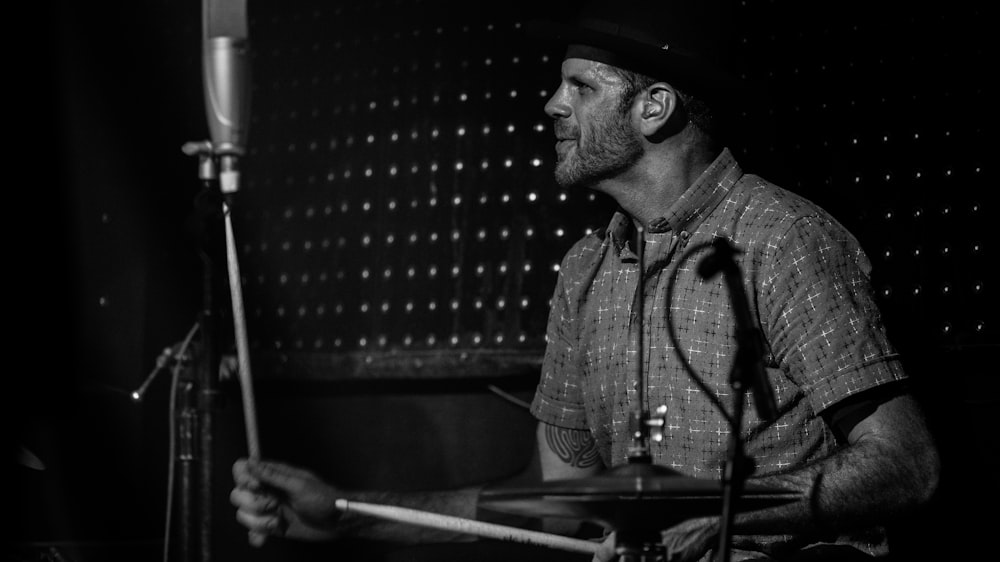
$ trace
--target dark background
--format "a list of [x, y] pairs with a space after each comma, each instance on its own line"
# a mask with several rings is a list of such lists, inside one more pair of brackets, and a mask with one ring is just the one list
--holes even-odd
[[[516, 24], [559, 5], [516, 3], [501, 7], [402, 1], [260, 3], [249, 6], [253, 80], [252, 125], [236, 218], [264, 454], [307, 465], [344, 486], [408, 489], [447, 487], [493, 480], [514, 473], [526, 459], [533, 422], [522, 407], [499, 396], [496, 389], [530, 400], [556, 263], [576, 238], [608, 221], [607, 201], [580, 192], [561, 193], [551, 180], [552, 134], [540, 107], [557, 83], [560, 52], [521, 36]], [[26, 29], [24, 39], [8, 35], [8, 131], [8, 298], [16, 361], [5, 393], [12, 448], [37, 455], [45, 471], [13, 464], [17, 524], [14, 546], [21, 559], [160, 559], [166, 502], [169, 375], [161, 374], [141, 404], [129, 400], [164, 347], [182, 340], [203, 306], [205, 273], [224, 286], [219, 240], [205, 225], [195, 161], [179, 150], [185, 142], [207, 139], [200, 69], [200, 2], [80, 2], [14, 10], [9, 25]], [[824, 205], [856, 235], [869, 254], [890, 335], [902, 352], [945, 455], [944, 482], [930, 508], [895, 532], [904, 554], [976, 555], [988, 546], [997, 498], [995, 433], [997, 321], [996, 235], [988, 223], [996, 208], [990, 165], [986, 81], [992, 60], [985, 14], [973, 1], [923, 7], [908, 4], [750, 2], [742, 8], [740, 36], [747, 78], [762, 86], [737, 118], [746, 132], [731, 141], [745, 168]], [[276, 543], [252, 552], [228, 508], [229, 465], [245, 451], [239, 395], [234, 381], [222, 381], [215, 413], [214, 557], [221, 560], [391, 557], [439, 559], [455, 553], [413, 548], [385, 555], [385, 545], [307, 546]], [[526, 555], [507, 545], [492, 545], [491, 556]]]

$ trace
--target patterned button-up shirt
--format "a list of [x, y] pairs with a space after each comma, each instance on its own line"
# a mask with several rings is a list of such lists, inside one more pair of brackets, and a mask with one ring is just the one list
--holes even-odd
[[[695, 373], [731, 412], [730, 376], [736, 348], [736, 323], [722, 275], [705, 280], [695, 270], [714, 238], [725, 237], [740, 251], [736, 256], [753, 319], [765, 340], [765, 362], [778, 407], [778, 420], [769, 424], [759, 419], [750, 394], [746, 396], [743, 431], [746, 452], [756, 462], [757, 474], [777, 473], [826, 456], [838, 447], [834, 433], [819, 414], [848, 396], [904, 377], [898, 358], [886, 337], [869, 283], [870, 263], [854, 237], [818, 206], [742, 170], [727, 149], [645, 233], [643, 322], [634, 316], [639, 260], [631, 247], [632, 223], [628, 216], [617, 212], [606, 231], [589, 235], [575, 244], [562, 261], [551, 307], [541, 379], [531, 409], [540, 421], [558, 426], [591, 431], [607, 467], [626, 463], [632, 442], [629, 420], [640, 394], [636, 374], [638, 326], [645, 328], [642, 349], [645, 411], [666, 407], [662, 441], [649, 443], [653, 461], [693, 477], [720, 478], [728, 445], [729, 423], [681, 364], [686, 357]], [[678, 346], [670, 337], [668, 323], [672, 323]]]

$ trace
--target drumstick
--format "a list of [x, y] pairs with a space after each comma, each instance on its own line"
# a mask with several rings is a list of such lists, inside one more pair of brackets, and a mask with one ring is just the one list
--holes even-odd
[[240, 273], [232, 222], [230, 205], [223, 203], [227, 254], [227, 260], [237, 354], [239, 376], [249, 459], [261, 459], [250, 360], [244, 306], [241, 287], [242, 281]]
[[355, 512], [383, 519], [404, 523], [507, 541], [542, 546], [579, 553], [595, 554], [600, 544], [584, 540], [512, 527], [401, 507], [358, 502], [345, 499], [336, 499], [335, 507], [345, 513]]

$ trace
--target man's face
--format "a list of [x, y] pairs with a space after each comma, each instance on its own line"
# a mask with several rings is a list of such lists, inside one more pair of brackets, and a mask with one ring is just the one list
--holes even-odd
[[583, 59], [569, 58], [562, 63], [562, 79], [559, 87], [545, 106], [546, 113], [554, 119], [557, 159], [555, 177], [558, 184], [564, 187], [580, 185], [592, 187], [601, 180], [615, 176], [633, 165], [642, 154], [642, 146], [639, 135], [631, 125], [627, 110], [619, 108], [623, 85], [621, 78], [605, 64]]

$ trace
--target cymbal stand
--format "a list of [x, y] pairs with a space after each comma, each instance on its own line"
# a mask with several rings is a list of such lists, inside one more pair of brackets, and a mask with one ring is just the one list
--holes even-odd
[[[637, 329], [636, 346], [636, 360], [634, 370], [634, 387], [636, 391], [636, 405], [629, 417], [629, 428], [632, 438], [632, 443], [628, 451], [628, 467], [645, 467], [651, 472], [655, 471], [649, 447], [650, 438], [656, 441], [662, 440], [662, 429], [665, 424], [665, 406], [658, 407], [654, 417], [646, 406], [646, 383], [644, 373], [645, 353], [644, 349], [645, 251], [645, 228], [641, 225], [636, 225], [636, 251], [638, 266], [638, 278], [633, 310], [634, 324]], [[661, 543], [658, 533], [649, 529], [623, 529], [616, 529], [616, 541], [615, 550], [620, 562], [655, 562], [665, 560], [665, 549]], [[643, 490], [636, 490], [640, 495]]]
[[649, 412], [645, 405], [644, 348], [644, 297], [645, 267], [645, 230], [643, 226], [636, 224], [636, 250], [638, 266], [638, 275], [637, 286], [633, 306], [634, 325], [638, 328], [635, 344], [636, 350], [636, 359], [634, 369], [634, 387], [636, 391], [636, 405], [630, 415], [629, 428], [632, 438], [632, 444], [628, 451], [628, 463], [633, 464], [651, 464], [651, 457], [649, 449]]

